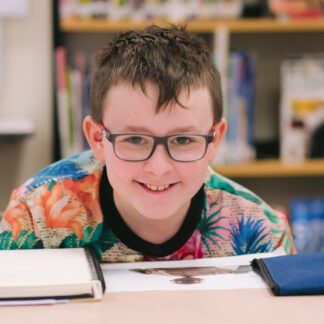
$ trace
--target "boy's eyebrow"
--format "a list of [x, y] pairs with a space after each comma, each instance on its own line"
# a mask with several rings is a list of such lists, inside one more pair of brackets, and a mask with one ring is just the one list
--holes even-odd
[[[186, 126], [184, 127], [179, 127], [168, 130], [168, 133], [171, 134], [194, 133], [198, 133], [198, 135], [201, 131], [201, 130], [194, 126]], [[128, 132], [132, 133], [133, 132], [138, 133], [149, 134], [153, 133], [152, 130], [145, 127], [129, 126], [125, 126], [127, 127], [123, 127], [122, 130], [124, 132]]]

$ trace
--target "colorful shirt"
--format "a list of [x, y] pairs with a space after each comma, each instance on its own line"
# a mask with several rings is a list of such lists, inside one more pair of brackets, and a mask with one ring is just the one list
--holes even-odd
[[227, 256], [252, 253], [268, 252], [282, 246], [288, 254], [296, 252], [293, 242], [290, 229], [285, 216], [276, 212], [249, 190], [209, 169], [205, 183], [193, 198], [186, 218], [178, 233], [164, 244], [154, 244], [144, 241], [129, 229], [120, 216], [114, 204], [111, 188], [107, 177], [104, 163], [97, 161], [90, 150], [77, 155], [52, 164], [38, 173], [13, 192], [8, 206], [0, 222], [0, 249], [58, 248], [92, 246], [104, 262], [130, 262], [148, 260], [175, 260]]

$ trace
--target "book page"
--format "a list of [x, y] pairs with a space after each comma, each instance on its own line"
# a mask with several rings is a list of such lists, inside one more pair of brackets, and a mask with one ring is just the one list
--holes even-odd
[[255, 258], [264, 258], [285, 255], [284, 249], [280, 248], [272, 253], [267, 253], [253, 254], [238, 256], [175, 261], [144, 262], [116, 264], [102, 264], [102, 268], [106, 282], [107, 292], [144, 291], [181, 290], [204, 290], [227, 289], [267, 288], [265, 282], [251, 269], [250, 262]]
[[87, 259], [84, 250], [80, 249], [50, 249], [28, 250], [20, 250], [0, 251], [0, 287], [26, 286], [51, 285], [59, 285], [79, 283], [85, 283], [92, 280]]

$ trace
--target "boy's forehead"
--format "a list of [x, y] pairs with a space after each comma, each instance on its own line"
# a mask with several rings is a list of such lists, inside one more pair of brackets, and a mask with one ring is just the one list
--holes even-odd
[[212, 109], [210, 92], [206, 86], [189, 86], [187, 87], [183, 86], [178, 93], [176, 98], [172, 97], [160, 106], [159, 106], [158, 102], [160, 95], [160, 88], [155, 84], [148, 81], [142, 86], [139, 84], [130, 84], [132, 83], [122, 82], [112, 86], [107, 90], [104, 100], [104, 110], [108, 109], [110, 105], [115, 105], [117, 101], [121, 105], [126, 103], [131, 105], [136, 110], [136, 103], [151, 104], [156, 108], [157, 112], [171, 110], [178, 108], [190, 108], [190, 103], [195, 103], [195, 101], [203, 99], [208, 100], [211, 108]]
[[120, 85], [110, 89], [105, 102], [103, 120], [104, 124], [114, 132], [124, 132], [161, 133], [159, 134], [185, 133], [189, 132], [196, 133], [210, 127], [213, 121], [213, 114], [208, 91], [202, 88], [196, 89], [193, 88], [189, 95], [187, 90], [179, 95], [178, 100], [182, 105], [176, 102], [170, 102], [159, 110], [156, 109], [158, 92], [156, 91], [156, 87], [148, 86], [144, 91], [138, 87], [133, 87], [130, 85]]

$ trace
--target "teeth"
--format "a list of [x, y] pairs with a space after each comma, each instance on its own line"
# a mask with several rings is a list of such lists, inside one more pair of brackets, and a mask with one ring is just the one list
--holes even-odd
[[147, 188], [153, 191], [162, 191], [167, 189], [171, 186], [169, 184], [167, 185], [161, 185], [157, 186], [157, 185], [144, 184]]

